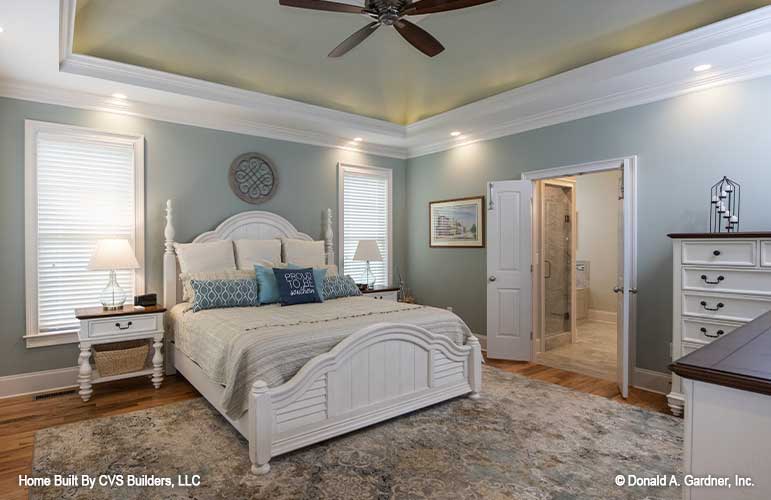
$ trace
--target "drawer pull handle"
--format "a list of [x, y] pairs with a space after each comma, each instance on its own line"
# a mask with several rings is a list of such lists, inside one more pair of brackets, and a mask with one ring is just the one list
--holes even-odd
[[130, 321], [129, 320], [126, 324], [126, 326], [121, 326], [120, 322], [116, 322], [115, 325], [119, 330], [125, 330], [129, 329], [132, 325], [133, 323]]
[[699, 329], [704, 335], [705, 336], [711, 338], [717, 338], [721, 336], [725, 333], [723, 330], [717, 330], [714, 335], [712, 335], [708, 333], [706, 328], [703, 327]]
[[721, 275], [717, 277], [717, 279], [713, 281], [710, 281], [707, 276], [708, 275], [701, 275], [701, 279], [707, 284], [713, 284], [711, 285], [718, 284], [726, 279], [725, 278], [725, 277]]
[[707, 302], [705, 301], [701, 301], [700, 304], [705, 310], [712, 311], [717, 311], [725, 306], [722, 302], [718, 303], [717, 303], [716, 307], [712, 308], [707, 306]]
[[715, 255], [716, 257], [721, 255], [721, 251], [719, 250], [714, 250], [713, 253], [714, 257]]

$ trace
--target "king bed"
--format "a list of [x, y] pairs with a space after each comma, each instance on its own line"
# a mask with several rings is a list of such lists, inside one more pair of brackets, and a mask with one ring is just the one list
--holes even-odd
[[[253, 473], [264, 474], [270, 470], [269, 462], [272, 457], [464, 394], [477, 399], [481, 386], [481, 352], [479, 343], [460, 318], [443, 309], [371, 299], [365, 296], [343, 297], [318, 303], [284, 306], [273, 304], [251, 307], [215, 308], [194, 312], [189, 303], [182, 300], [180, 275], [175, 245], [171, 201], [166, 208], [164, 267], [164, 305], [169, 311], [167, 318], [167, 359], [248, 441]], [[213, 230], [195, 237], [193, 244], [225, 240], [273, 240], [277, 238], [312, 241], [309, 236], [298, 231], [289, 221], [271, 212], [253, 211], [234, 215]], [[334, 264], [335, 258], [330, 210], [326, 210], [322, 227], [326, 264]]]

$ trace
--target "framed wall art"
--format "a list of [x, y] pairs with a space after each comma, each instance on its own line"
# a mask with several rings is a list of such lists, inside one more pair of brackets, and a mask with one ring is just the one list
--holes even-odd
[[433, 248], [485, 248], [485, 200], [484, 196], [429, 202], [429, 221], [430, 225], [429, 246]]

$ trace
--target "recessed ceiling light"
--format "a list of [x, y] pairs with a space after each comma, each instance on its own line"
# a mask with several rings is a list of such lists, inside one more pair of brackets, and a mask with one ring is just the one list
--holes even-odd
[[702, 64], [695, 66], [693, 69], [694, 72], [701, 72], [706, 71], [712, 68], [712, 64]]
[[459, 131], [454, 131], [449, 134], [453, 137], [459, 137], [461, 134], [461, 132]]
[[113, 93], [112, 96], [113, 98], [120, 99], [127, 99], [127, 97], [125, 94], [119, 93]]
[[0, 27], [0, 33], [3, 33], [4, 32], [4, 28], [2, 27]]
[[357, 137], [353, 139], [355, 143], [356, 142], [362, 142], [363, 140], [363, 138], [359, 137]]

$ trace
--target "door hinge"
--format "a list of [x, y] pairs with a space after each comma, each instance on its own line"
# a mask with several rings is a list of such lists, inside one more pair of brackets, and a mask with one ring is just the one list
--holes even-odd
[[570, 215], [565, 215], [565, 223], [569, 223], [571, 222], [570, 217]]
[[530, 266], [530, 272], [533, 273], [534, 271], [534, 267], [532, 263]]
[[533, 340], [533, 331], [531, 331], [530, 334], [530, 340]]
[[564, 315], [564, 320], [570, 320], [570, 312], [565, 312]]

